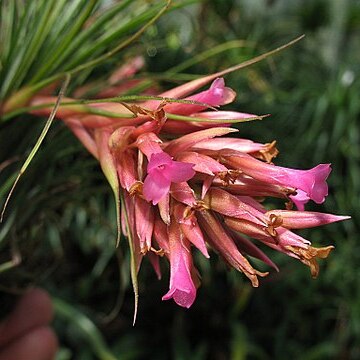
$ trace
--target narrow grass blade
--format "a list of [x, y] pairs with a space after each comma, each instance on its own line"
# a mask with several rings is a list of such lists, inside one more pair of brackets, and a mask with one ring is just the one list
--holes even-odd
[[[82, 64], [71, 69], [66, 72], [73, 75], [90, 68], [93, 68], [98, 65], [110, 58], [121, 50], [125, 48], [138, 38], [153, 24], [167, 11], [171, 3], [171, 0], [168, 0], [161, 10], [150, 20], [143, 26], [134, 34], [119, 44], [111, 50], [104, 54], [96, 58]], [[65, 73], [59, 73], [50, 77], [31, 86], [31, 90], [35, 93], [37, 91], [61, 78], [65, 76]]]
[[70, 75], [67, 75], [65, 80], [60, 90], [57, 100], [53, 109], [36, 143], [32, 149], [29, 155], [25, 161], [19, 172], [7, 197], [4, 205], [0, 215], [0, 224], [3, 220], [4, 214], [13, 192], [22, 175], [30, 164], [33, 158], [36, 154], [45, 138], [47, 133], [51, 126], [52, 122], [54, 119], [57, 111], [60, 105], [62, 99], [70, 81]]
[[67, 29], [67, 33], [63, 40], [56, 49], [52, 52], [50, 52], [50, 56], [43, 62], [45, 63], [38, 72], [33, 78], [30, 83], [38, 82], [48, 71], [48, 70], [57, 66], [63, 61], [66, 54], [66, 51], [73, 40], [75, 36], [79, 31], [85, 22], [89, 17], [98, 1], [99, 0], [92, 0], [87, 2], [81, 11], [77, 16], [76, 20], [70, 29]]
[[38, 26], [35, 28], [35, 32], [31, 34], [27, 34], [27, 36], [23, 43], [24, 52], [17, 55], [16, 60], [12, 64], [12, 66], [9, 70], [2, 86], [2, 98], [11, 88], [17, 88], [25, 77], [36, 56], [48, 33], [51, 28], [51, 24], [49, 22], [51, 12], [53, 4], [53, 0], [49, 0], [43, 7], [42, 15], [38, 21]]
[[137, 315], [139, 294], [138, 290], [137, 267], [135, 256], [134, 243], [133, 244], [132, 232], [130, 227], [128, 215], [125, 202], [123, 195], [122, 193], [121, 195], [121, 205], [125, 215], [126, 226], [127, 230], [127, 236], [129, 245], [130, 253], [130, 265], [131, 277], [134, 294], [134, 308], [133, 321], [133, 325], [135, 324]]

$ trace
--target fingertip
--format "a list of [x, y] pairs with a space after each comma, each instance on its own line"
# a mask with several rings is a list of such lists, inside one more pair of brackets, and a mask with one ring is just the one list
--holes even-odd
[[54, 312], [50, 296], [43, 290], [38, 288], [34, 288], [27, 291], [20, 299], [12, 312], [0, 325], [0, 346], [12, 341], [16, 338], [21, 336], [32, 329], [35, 328], [47, 325], [52, 321]]
[[0, 360], [54, 360], [58, 347], [58, 341], [55, 334], [51, 328], [47, 326], [43, 326], [34, 329], [28, 333], [8, 344], [0, 353]]
[[18, 308], [23, 306], [41, 315], [41, 319], [39, 316], [39, 325], [44, 325], [48, 324], [52, 321], [54, 314], [53, 306], [52, 301], [48, 293], [44, 290], [40, 288], [32, 288], [27, 291], [19, 301]]

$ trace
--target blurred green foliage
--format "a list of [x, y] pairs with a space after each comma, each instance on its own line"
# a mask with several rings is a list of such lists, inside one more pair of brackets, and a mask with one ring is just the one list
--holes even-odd
[[[231, 106], [250, 113], [273, 115], [265, 120], [240, 125], [241, 136], [265, 143], [277, 138], [280, 151], [276, 164], [309, 169], [318, 163], [332, 162], [333, 171], [329, 180], [330, 194], [325, 204], [313, 209], [352, 216], [352, 221], [303, 232], [316, 245], [334, 244], [337, 248], [321, 267], [319, 278], [312, 281], [308, 270], [292, 259], [267, 251], [282, 270], [262, 280], [259, 289], [253, 289], [241, 274], [228, 271], [214, 253], [209, 263], [201, 258], [196, 259], [202, 274], [202, 284], [196, 302], [190, 310], [181, 309], [171, 302], [161, 302], [161, 296], [167, 291], [167, 274], [159, 283], [147, 261], [140, 274], [140, 304], [137, 324], [132, 328], [133, 297], [129, 277], [129, 261], [126, 241], [114, 252], [115, 228], [115, 213], [111, 192], [96, 163], [61, 124], [56, 124], [16, 190], [5, 222], [0, 229], [0, 265], [21, 254], [21, 265], [0, 273], [5, 311], [17, 289], [30, 282], [44, 287], [56, 298], [57, 317], [54, 323], [62, 345], [58, 359], [154, 359], [319, 359], [360, 359], [360, 243], [358, 237], [360, 226], [360, 139], [360, 71], [360, 3], [355, 0], [204, 0], [166, 15], [141, 38], [140, 45], [146, 55], [148, 72], [155, 78], [164, 76], [163, 72], [183, 61], [190, 60], [197, 54], [229, 41], [242, 40], [241, 46], [211, 57], [186, 69], [183, 78], [222, 69], [282, 44], [303, 33], [307, 37], [292, 48], [264, 62], [228, 76], [227, 83], [238, 92], [237, 102]], [[43, 125], [37, 118], [24, 116], [18, 120], [2, 125], [0, 129], [0, 182], [2, 199], [14, 175]], [[168, 74], [162, 86], [173, 86], [179, 78]], [[107, 70], [109, 64], [96, 71]]]

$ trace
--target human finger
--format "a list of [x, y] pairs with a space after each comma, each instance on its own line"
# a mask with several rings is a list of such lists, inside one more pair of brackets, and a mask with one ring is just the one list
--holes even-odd
[[9, 342], [24, 334], [30, 330], [37, 327], [46, 325], [50, 323], [53, 317], [53, 309], [50, 297], [43, 289], [31, 289], [24, 294], [19, 301], [10, 315], [5, 320], [0, 323], [0, 348]]
[[43, 326], [35, 328], [24, 335], [11, 342], [0, 351], [0, 360], [54, 360], [58, 345], [57, 338], [50, 327]]

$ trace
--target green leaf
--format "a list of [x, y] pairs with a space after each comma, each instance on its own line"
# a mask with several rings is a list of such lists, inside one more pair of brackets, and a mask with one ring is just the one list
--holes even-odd
[[30, 31], [26, 36], [21, 47], [22, 51], [18, 53], [15, 59], [7, 73], [2, 85], [1, 97], [4, 97], [12, 87], [17, 88], [24, 79], [36, 56], [48, 33], [51, 28], [51, 12], [54, 5], [53, 0], [42, 3], [41, 0], [39, 3], [43, 10], [39, 19], [37, 27], [32, 34]]
[[124, 197], [121, 192], [121, 207], [125, 217], [127, 232], [127, 236], [129, 245], [130, 253], [130, 267], [131, 277], [134, 294], [134, 303], [133, 326], [136, 320], [138, 307], [139, 292], [138, 291], [138, 284], [137, 271], [138, 265], [136, 260], [134, 244], [134, 240], [132, 234], [132, 230], [130, 226], [128, 214], [126, 205]]
[[12, 186], [3, 206], [2, 210], [0, 214], [0, 224], [3, 220], [4, 214], [13, 192], [19, 180], [30, 164], [33, 158], [36, 154], [45, 138], [48, 131], [55, 117], [57, 110], [60, 105], [61, 101], [68, 86], [70, 80], [70, 76], [67, 76], [59, 93], [57, 100], [41, 133], [30, 153], [26, 159], [19, 172]]
[[[84, 3], [80, 3], [81, 7], [80, 6], [74, 11], [77, 15], [71, 27], [64, 29], [65, 33], [62, 42], [58, 45], [54, 51], [48, 53], [48, 56], [44, 58], [44, 64], [41, 68], [31, 80], [29, 84], [35, 83], [41, 79], [52, 67], [55, 68], [64, 61], [64, 59], [69, 52], [69, 45], [73, 42], [74, 38], [89, 17], [92, 12], [98, 1], [99, 0], [91, 0]], [[69, 18], [65, 14], [65, 18]]]
[[69, 303], [62, 300], [58, 298], [52, 297], [52, 300], [57, 317], [58, 316], [66, 320], [76, 327], [79, 332], [86, 341], [88, 345], [92, 350], [99, 360], [116, 360], [116, 357], [111, 353], [106, 344], [103, 338], [101, 333], [94, 323], [85, 315], [76, 308]]

